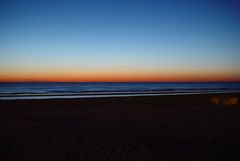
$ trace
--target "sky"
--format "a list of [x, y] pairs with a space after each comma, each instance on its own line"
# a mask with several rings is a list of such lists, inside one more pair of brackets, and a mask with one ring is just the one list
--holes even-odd
[[0, 82], [44, 81], [63, 82], [132, 82], [145, 81], [149, 82], [220, 81], [240, 81], [240, 1], [235, 0], [130, 0], [16, 0], [0, 0], [0, 17], [1, 21], [0, 30]]

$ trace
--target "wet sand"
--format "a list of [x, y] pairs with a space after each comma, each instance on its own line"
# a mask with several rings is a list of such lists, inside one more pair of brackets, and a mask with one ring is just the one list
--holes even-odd
[[[213, 96], [209, 94], [202, 95], [162, 96], [107, 98], [71, 99], [29, 100], [0, 101], [0, 160], [3, 161], [163, 161], [229, 161], [240, 160], [240, 105], [226, 106], [217, 106], [209, 104], [209, 98]], [[217, 94], [221, 96], [229, 96], [240, 97], [240, 94]]]

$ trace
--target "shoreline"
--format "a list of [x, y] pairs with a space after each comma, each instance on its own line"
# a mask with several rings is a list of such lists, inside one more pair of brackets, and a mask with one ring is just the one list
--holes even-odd
[[36, 99], [40, 100], [49, 99], [49, 100], [54, 99], [75, 99], [94, 98], [105, 98], [124, 97], [147, 97], [164, 96], [193, 95], [203, 95], [208, 94], [212, 95], [225, 94], [240, 94], [240, 91], [214, 91], [216, 92], [208, 91], [204, 91], [206, 92], [200, 91], [202, 92], [160, 92], [162, 93], [156, 92], [125, 92], [121, 93], [115, 92], [110, 92], [106, 94], [92, 93], [82, 94], [76, 93], [78, 94], [36, 94], [28, 95], [30, 94], [22, 95], [12, 95], [0, 96], [0, 101], [5, 100], [32, 100]]

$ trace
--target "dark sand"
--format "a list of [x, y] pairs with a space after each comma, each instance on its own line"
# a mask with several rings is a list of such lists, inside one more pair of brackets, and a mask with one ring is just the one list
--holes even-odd
[[[230, 106], [225, 107], [219, 106], [209, 105], [208, 100], [211, 95], [162, 96], [113, 98], [66, 99], [52, 100], [32, 100], [0, 101], [0, 160], [3, 161], [189, 161], [227, 161], [240, 160], [240, 105]], [[240, 94], [231, 94], [239, 99]]]

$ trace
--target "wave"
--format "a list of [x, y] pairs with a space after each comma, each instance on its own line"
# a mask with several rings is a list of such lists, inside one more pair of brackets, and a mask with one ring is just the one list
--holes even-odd
[[200, 94], [227, 93], [240, 93], [240, 90], [222, 91], [216, 90], [218, 91], [185, 91], [165, 92], [113, 92], [93, 93], [74, 93], [76, 94], [71, 93], [65, 94], [61, 93], [53, 94], [26, 94], [1, 96], [0, 94], [0, 100], [9, 100], [28, 99], [51, 99], [78, 98], [92, 98], [111, 97], [124, 97], [143, 96], [150, 96], [169, 95], [177, 95], [196, 94]]
[[177, 94], [200, 93], [206, 93], [229, 92], [240, 92], [240, 83], [178, 83], [18, 83], [8, 84], [0, 83], [0, 99], [17, 98], [33, 98], [46, 97], [50, 98], [63, 97], [91, 97], [114, 96], [141, 95], [158, 95]]

